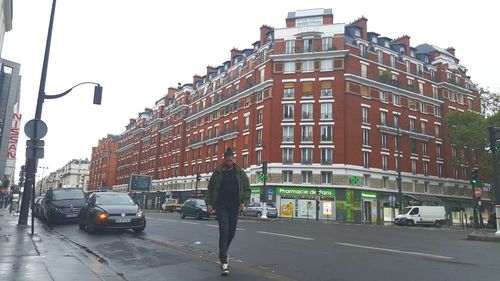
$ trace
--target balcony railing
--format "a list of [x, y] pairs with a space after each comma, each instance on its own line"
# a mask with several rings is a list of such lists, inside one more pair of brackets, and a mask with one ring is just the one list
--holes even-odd
[[320, 52], [333, 51], [337, 49], [332, 45], [323, 45], [321, 46], [314, 46], [302, 47], [298, 47], [286, 48], [284, 52], [286, 54], [303, 53]]

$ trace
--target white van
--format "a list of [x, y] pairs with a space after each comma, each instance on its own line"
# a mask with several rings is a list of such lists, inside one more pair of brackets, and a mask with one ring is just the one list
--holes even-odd
[[396, 216], [394, 223], [398, 225], [406, 225], [410, 226], [417, 225], [433, 225], [439, 227], [444, 224], [446, 224], [445, 210], [443, 206], [410, 206], [405, 208], [404, 208], [401, 214]]

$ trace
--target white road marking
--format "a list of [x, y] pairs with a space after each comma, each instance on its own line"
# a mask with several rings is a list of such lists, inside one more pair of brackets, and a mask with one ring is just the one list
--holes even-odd
[[335, 242], [335, 244], [346, 246], [353, 247], [368, 249], [380, 251], [390, 252], [397, 253], [413, 255], [428, 257], [443, 259], [449, 260], [453, 260], [456, 258], [446, 256], [442, 256], [438, 255], [423, 253], [419, 252], [405, 251], [391, 249], [374, 247], [361, 245], [346, 243]]
[[264, 234], [272, 235], [276, 236], [280, 236], [285, 237], [298, 239], [307, 240], [314, 240], [313, 238], [297, 236], [290, 235], [284, 234], [276, 233], [261, 231], [257, 231], [257, 233]]
[[174, 222], [189, 224], [200, 224], [197, 222], [184, 221], [174, 220], [168, 219], [158, 218], [157, 220], [167, 221]]

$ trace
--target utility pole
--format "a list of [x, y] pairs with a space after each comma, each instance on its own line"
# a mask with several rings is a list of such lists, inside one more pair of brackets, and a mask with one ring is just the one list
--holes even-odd
[[201, 176], [199, 172], [196, 175], [195, 190], [195, 198], [198, 198], [198, 187], [200, 180]]
[[398, 154], [397, 159], [397, 182], [399, 209], [399, 214], [403, 213], [402, 212], [403, 206], [403, 199], [401, 181], [402, 181], [401, 176], [401, 151], [400, 128], [401, 114], [399, 114], [397, 120], [397, 133], [396, 137], [397, 141], [397, 150]]
[[495, 234], [496, 236], [500, 236], [500, 181], [498, 168], [499, 162], [499, 155], [500, 145], [498, 142], [500, 139], [500, 127], [489, 127], [489, 136], [490, 150], [492, 151], [493, 179], [494, 186], [495, 192], [495, 200], [496, 218], [497, 230]]

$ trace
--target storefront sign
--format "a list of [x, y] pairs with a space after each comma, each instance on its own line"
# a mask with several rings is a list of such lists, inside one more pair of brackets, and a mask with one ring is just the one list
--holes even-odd
[[9, 143], [7, 151], [7, 158], [10, 159], [16, 159], [17, 144], [18, 142], [19, 135], [19, 131], [21, 120], [21, 114], [15, 113], [13, 114], [12, 125], [10, 132]]
[[374, 199], [376, 198], [376, 194], [375, 192], [371, 192], [363, 191], [362, 193], [362, 197], [367, 198], [374, 198]]
[[[310, 188], [290, 187], [278, 187], [277, 190], [277, 194], [281, 196], [308, 196], [306, 197], [313, 196], [317, 196], [315, 188]], [[331, 189], [318, 189], [319, 195], [320, 196], [331, 197], [335, 197], [335, 190]]]

